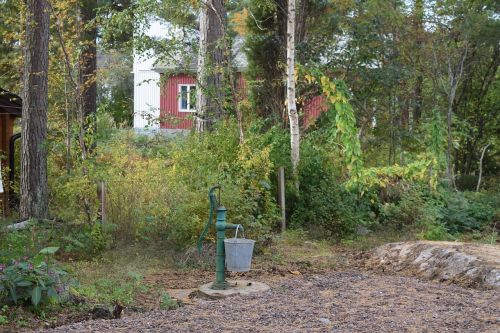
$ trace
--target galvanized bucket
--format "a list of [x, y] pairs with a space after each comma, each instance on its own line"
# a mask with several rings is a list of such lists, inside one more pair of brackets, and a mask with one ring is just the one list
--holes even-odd
[[254, 245], [255, 241], [250, 239], [242, 238], [237, 238], [238, 228], [236, 229], [235, 238], [224, 239], [225, 251], [225, 256], [226, 270], [234, 272], [245, 272], [250, 271]]

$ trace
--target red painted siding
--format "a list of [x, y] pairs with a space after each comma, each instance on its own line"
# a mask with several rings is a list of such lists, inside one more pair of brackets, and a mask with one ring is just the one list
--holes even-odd
[[238, 102], [243, 100], [247, 98], [248, 97], [246, 81], [245, 80], [242, 73], [237, 73], [236, 75], [237, 81], [236, 85], [237, 90], [237, 94], [236, 97]]
[[320, 95], [321, 96], [315, 96], [309, 100], [305, 102], [304, 108], [303, 125], [305, 128], [312, 124], [321, 113], [327, 111], [327, 106], [324, 97]]
[[160, 103], [160, 116], [162, 120], [160, 124], [160, 128], [165, 129], [192, 129], [194, 112], [179, 112], [178, 93], [178, 85], [183, 84], [195, 84], [196, 82], [195, 78], [187, 74], [178, 74], [167, 78], [161, 90]]
[[[195, 84], [196, 81], [194, 77], [188, 74], [178, 74], [168, 78], [161, 89], [160, 106], [160, 116], [162, 120], [160, 126], [163, 129], [191, 129], [193, 125], [193, 112], [180, 112], [178, 98], [179, 90], [178, 86], [181, 84]], [[315, 96], [304, 105], [304, 117], [303, 122], [305, 128], [313, 123], [316, 118], [323, 112], [327, 110], [326, 105], [322, 96]], [[238, 101], [247, 98], [247, 85], [242, 74], [237, 72], [237, 88], [238, 92], [237, 97]]]

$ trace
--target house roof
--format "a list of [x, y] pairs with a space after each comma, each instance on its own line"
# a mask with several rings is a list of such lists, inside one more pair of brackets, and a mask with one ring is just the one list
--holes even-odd
[[22, 100], [19, 96], [1, 88], [0, 89], [0, 109], [2, 113], [8, 113], [12, 115], [20, 117], [22, 114]]
[[[177, 71], [196, 72], [197, 68], [197, 55], [193, 54], [193, 50], [187, 46], [185, 50], [177, 54], [172, 61], [161, 61], [155, 64], [152, 69], [153, 70], [160, 73], [163, 73], [167, 71]], [[244, 39], [240, 37], [233, 39], [232, 43], [233, 65], [240, 71], [245, 70], [248, 66], [247, 58], [243, 48], [244, 46]]]

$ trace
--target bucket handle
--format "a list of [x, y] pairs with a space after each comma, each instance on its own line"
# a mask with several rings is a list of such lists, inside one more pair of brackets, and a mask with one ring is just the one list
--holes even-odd
[[[238, 231], [241, 226], [240, 224], [237, 224], [235, 231], [235, 236], [234, 238], [236, 239], [238, 235]], [[242, 230], [243, 238], [247, 238], [245, 236], [244, 229]]]

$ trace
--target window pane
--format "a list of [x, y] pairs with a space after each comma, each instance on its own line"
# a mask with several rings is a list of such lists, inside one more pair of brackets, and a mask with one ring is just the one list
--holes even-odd
[[196, 87], [194, 86], [190, 86], [189, 95], [189, 101], [190, 109], [193, 110], [196, 108]]
[[180, 99], [180, 108], [181, 110], [185, 110], [188, 109], [188, 86], [181, 86]]

